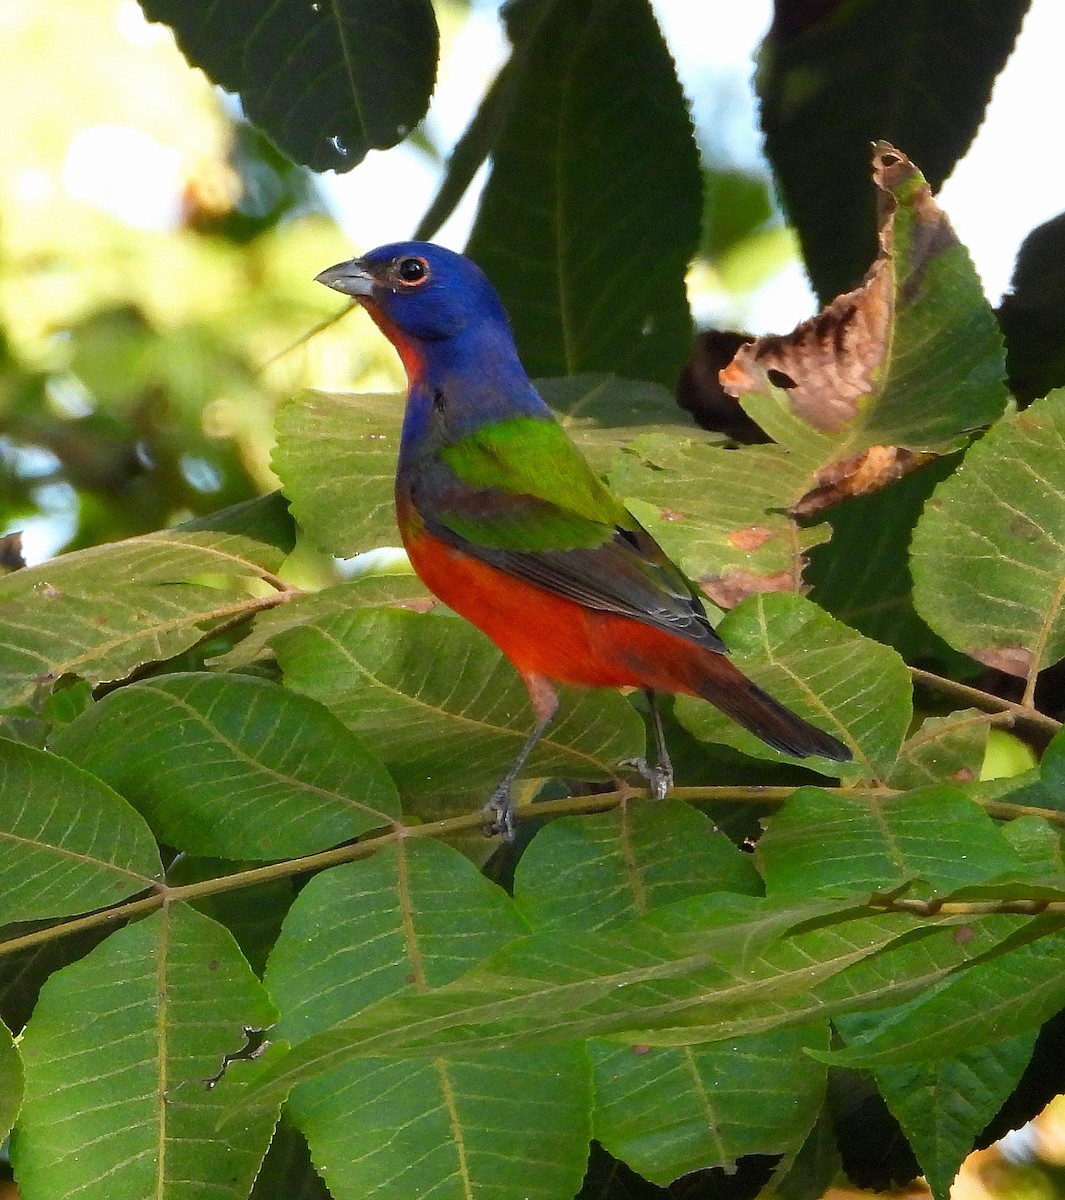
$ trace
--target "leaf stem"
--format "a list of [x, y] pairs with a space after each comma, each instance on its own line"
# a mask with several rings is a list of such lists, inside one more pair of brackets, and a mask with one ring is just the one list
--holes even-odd
[[992, 714], [1008, 714], [1015, 725], [1028, 726], [1035, 731], [1052, 738], [1063, 726], [1060, 722], [1040, 712], [1029, 704], [1013, 702], [961, 683], [916, 667], [909, 667], [914, 681], [931, 690], [948, 696], [962, 703]]
[[[394, 826], [390, 831], [309, 855], [268, 864], [175, 887], [160, 883], [149, 894], [0, 942], [0, 956], [41, 945], [78, 932], [140, 917], [174, 902], [188, 902], [231, 891], [328, 868], [364, 858], [405, 838], [441, 838], [483, 828], [484, 816], [480, 811], [424, 824]], [[688, 803], [754, 803], [774, 807], [783, 803], [797, 790], [795, 786], [752, 786], [676, 787], [670, 793], [670, 798]], [[518, 818], [546, 819], [608, 811], [644, 793], [624, 784], [613, 791], [522, 806], [515, 811]], [[1030, 899], [999, 902], [974, 902], [967, 907], [954, 908], [941, 904], [933, 912], [954, 913], [1065, 911], [1065, 902]], [[1004, 821], [1034, 814], [1065, 829], [1065, 812], [994, 800], [976, 800], [990, 816]], [[864, 786], [830, 789], [841, 796], [889, 800], [904, 793], [885, 788]], [[938, 902], [907, 900], [892, 900], [898, 911], [931, 912], [914, 906], [934, 904]]]

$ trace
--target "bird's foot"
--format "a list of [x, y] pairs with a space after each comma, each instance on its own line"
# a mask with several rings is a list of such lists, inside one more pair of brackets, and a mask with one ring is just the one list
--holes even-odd
[[646, 758], [640, 757], [623, 761], [620, 765], [634, 768], [647, 782], [654, 798], [658, 800], [663, 800], [673, 786], [673, 772], [671, 764], [665, 763], [649, 764]]
[[509, 793], [509, 786], [500, 786], [491, 796], [482, 810], [484, 818], [483, 832], [487, 838], [498, 834], [505, 843], [514, 841], [516, 827], [515, 823], [514, 806]]

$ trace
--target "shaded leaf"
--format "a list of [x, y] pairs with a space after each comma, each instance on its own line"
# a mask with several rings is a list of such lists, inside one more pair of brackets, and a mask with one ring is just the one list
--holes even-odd
[[[121, 679], [140, 664], [165, 660], [196, 644], [214, 624], [254, 612], [272, 601], [256, 600], [241, 581], [270, 577], [286, 556], [282, 548], [235, 532], [179, 528], [75, 552], [0, 579], [0, 620], [5, 631], [0, 646], [0, 705], [22, 704], [64, 674], [75, 674], [95, 683]], [[204, 586], [203, 579], [222, 580], [220, 586]]]
[[708, 1047], [679, 1049], [623, 1046], [592, 1040], [591, 1050], [598, 1102], [595, 1119], [595, 1136], [607, 1149], [653, 1182], [663, 1184], [699, 1168], [719, 1166], [731, 1170], [742, 1155], [796, 1153], [809, 1133], [823, 1099], [826, 1071], [805, 1053], [807, 1048], [827, 1048], [828, 1022], [731, 1040]]
[[760, 52], [756, 84], [766, 148], [786, 209], [799, 232], [806, 264], [818, 293], [826, 299], [855, 285], [875, 250], [874, 208], [863, 185], [870, 141], [883, 137], [904, 148], [923, 168], [933, 187], [938, 189], [964, 153], [980, 123], [994, 81], [1011, 50], [1029, 0], [949, 0], [930, 6], [919, 0], [864, 0], [846, 5], [777, 5], [777, 16]]
[[1025, 239], [1020, 248], [1008, 292], [1003, 298], [997, 313], [1006, 341], [1008, 371], [1011, 390], [1020, 403], [1025, 404], [1065, 384], [1065, 216], [1064, 212], [1034, 229]]
[[148, 19], [170, 24], [189, 63], [202, 68], [216, 84], [240, 95], [245, 113], [291, 158], [315, 170], [348, 170], [357, 165], [371, 148], [387, 148], [400, 141], [424, 117], [435, 78], [438, 37], [432, 6], [425, 0], [334, 0], [316, 5], [287, 0], [221, 7], [205, 0], [140, 0]]
[[762, 883], [749, 855], [741, 853], [705, 816], [687, 804], [667, 800], [659, 803], [637, 802], [608, 813], [555, 820], [540, 830], [523, 854], [515, 873], [513, 898], [533, 929], [588, 930], [601, 929], [685, 897], [718, 890], [759, 895]]
[[594, 1035], [651, 1045], [685, 1045], [715, 1041], [809, 1022], [837, 1012], [880, 1006], [919, 995], [966, 963], [996, 951], [1004, 941], [1035, 937], [1046, 928], [1021, 917], [984, 918], [965, 926], [967, 936], [957, 937], [957, 920], [922, 922], [896, 914], [864, 915], [865, 910], [810, 903], [796, 907], [721, 895], [668, 906], [627, 926], [585, 935], [560, 935], [557, 930], [521, 940], [456, 981], [422, 995], [401, 996], [376, 1002], [357, 1016], [310, 1037], [258, 1073], [246, 1103], [263, 1104], [286, 1094], [293, 1085], [357, 1058], [385, 1055], [403, 1057], [482, 1053], [523, 1041], [537, 1045]]
[[283, 1116], [278, 1124], [265, 1159], [255, 1181], [250, 1200], [321, 1200], [332, 1200], [324, 1183], [314, 1170], [304, 1136]]
[[975, 1140], [1014, 1089], [1030, 1059], [1038, 1035], [1031, 1031], [992, 1045], [978, 1047], [937, 1062], [877, 1070], [875, 1074], [877, 1086], [906, 1135], [936, 1200], [948, 1200], [950, 1188], [965, 1156], [973, 1149]]
[[956, 711], [945, 717], [927, 717], [915, 732], [908, 737], [901, 750], [898, 761], [886, 781], [890, 787], [902, 790], [943, 782], [963, 784], [980, 778], [981, 769], [986, 752], [990, 726], [987, 714], [974, 709]]
[[930, 629], [913, 608], [909, 552], [912, 531], [936, 485], [954, 471], [960, 456], [944, 456], [920, 467], [885, 489], [839, 503], [824, 513], [832, 538], [811, 548], [803, 579], [810, 585], [809, 598], [860, 633], [894, 647], [910, 664], [931, 660], [950, 668], [946, 673], [957, 679], [970, 663]]
[[681, 411], [672, 395], [661, 385], [609, 375], [587, 373], [573, 376], [537, 379], [536, 386], [569, 436], [579, 447], [598, 474], [605, 475], [620, 449], [635, 438], [648, 433], [670, 434], [673, 438], [696, 433], [688, 416]]
[[320, 548], [343, 558], [380, 545], [400, 545], [393, 504], [393, 491], [403, 409], [402, 396], [377, 394], [351, 395], [306, 393], [281, 408], [276, 423], [278, 442], [272, 465], [280, 478], [296, 519]]
[[[307, 1136], [313, 1158], [336, 1200], [376, 1195], [404, 1200], [412, 1194], [556, 1197], [574, 1194], [587, 1157], [589, 1094], [588, 1064], [576, 1047], [525, 1047], [456, 1062], [442, 1056], [408, 1061], [373, 1059], [334, 1070], [295, 1089], [286, 1110]], [[324, 872], [304, 888], [287, 918], [267, 971], [267, 982], [282, 1011], [278, 1034], [298, 1043], [384, 997], [408, 994], [446, 983], [525, 929], [504, 892], [484, 879], [467, 859], [440, 843], [406, 840], [366, 861]]]
[[280, 858], [314, 852], [389, 823], [400, 814], [395, 788], [380, 761], [326, 709], [276, 685], [245, 677], [188, 673], [136, 683], [110, 694], [59, 733], [53, 748], [97, 774], [143, 813], [161, 840], [187, 852], [233, 858]]
[[524, 361], [532, 375], [562, 375], [598, 369], [671, 384], [689, 353], [692, 330], [683, 280], [699, 236], [700, 174], [689, 114], [670, 56], [649, 5], [643, 0], [565, 0], [551, 5], [517, 4], [508, 9], [508, 30], [525, 57], [508, 118], [492, 147], [492, 169], [467, 249], [499, 287]]
[[799, 789], [772, 818], [756, 850], [769, 894], [787, 896], [851, 896], [894, 891], [906, 884], [924, 884], [909, 890], [919, 895], [946, 895], [967, 884], [979, 883], [1005, 873], [1022, 871], [1022, 861], [981, 808], [958, 789], [939, 785], [899, 796], [854, 798], [813, 788]]
[[931, 989], [927, 995], [898, 1008], [879, 1013], [874, 1029], [842, 1050], [830, 1053], [830, 1062], [876, 1069], [937, 1061], [985, 1044], [995, 1044], [1028, 1030], [1035, 1030], [1065, 1005], [1065, 975], [1060, 971], [1065, 938], [1060, 929], [1060, 919], [1036, 918], [1032, 926], [1043, 934], [1040, 938], [988, 961], [975, 963], [969, 969]]
[[155, 842], [141, 817], [100, 780], [61, 757], [0, 738], [0, 924], [69, 915], [107, 906], [153, 886], [163, 873]]
[[1036, 672], [1065, 656], [1065, 453], [1065, 388], [1004, 419], [970, 449], [956, 475], [938, 486], [916, 528], [912, 548], [915, 605], [923, 618], [952, 645], [987, 665], [1031, 680]]
[[[909, 671], [895, 652], [854, 633], [798, 595], [784, 593], [752, 597], [722, 620], [717, 629], [732, 651], [734, 663], [773, 696], [855, 749], [855, 763], [843, 764], [816, 759], [802, 760], [811, 769], [839, 777], [884, 777], [895, 762], [911, 716]], [[675, 711], [680, 722], [701, 740], [725, 742], [756, 758], [778, 759], [779, 755], [706, 702], [678, 695]]]
[[[445, 796], [458, 789], [493, 785], [502, 776], [536, 721], [524, 686], [508, 661], [473, 626], [456, 618], [397, 610], [369, 609], [325, 617], [277, 637], [276, 649], [288, 686], [323, 703], [380, 755], [404, 796]], [[644, 753], [644, 729], [638, 714], [616, 691], [576, 690], [566, 692], [560, 714], [528, 762], [527, 774], [586, 779], [610, 778], [621, 760]]]
[[175, 905], [118, 931], [79, 962], [56, 973], [46, 984], [21, 1042], [28, 1067], [26, 1097], [11, 1148], [20, 1195], [26, 1198], [82, 1195], [88, 1199], [157, 1195], [189, 1196], [207, 1189], [234, 1200], [246, 1196], [266, 1149], [276, 1117], [276, 1109], [233, 1120], [224, 1140], [217, 1138], [216, 1125], [227, 1110], [229, 1089], [206, 1084], [245, 1043], [244, 1027], [261, 1028], [273, 1022], [274, 1012], [228, 932], [186, 906]]

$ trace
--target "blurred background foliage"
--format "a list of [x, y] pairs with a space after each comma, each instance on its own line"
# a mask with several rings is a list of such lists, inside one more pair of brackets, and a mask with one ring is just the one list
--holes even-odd
[[[336, 298], [311, 281], [316, 270], [359, 249], [358, 230], [341, 231], [318, 177], [282, 156], [199, 71], [189, 70], [168, 29], [148, 22], [134, 0], [88, 0], [56, 6], [9, 0], [0, 11], [0, 70], [6, 82], [0, 184], [0, 530], [22, 529], [26, 556], [32, 563], [57, 552], [130, 536], [218, 509], [277, 486], [268, 463], [277, 403], [306, 386], [394, 389], [401, 385], [393, 353], [363, 322], [343, 322], [302, 343], [301, 337], [337, 311]], [[738, 320], [744, 315], [745, 297], [795, 257], [795, 240], [771, 202], [768, 180], [746, 169], [706, 165], [704, 230], [694, 284]], [[459, 53], [468, 7], [456, 2], [439, 8], [446, 71], [449, 50]], [[411, 139], [428, 165], [440, 168], [446, 151], [428, 125]]]

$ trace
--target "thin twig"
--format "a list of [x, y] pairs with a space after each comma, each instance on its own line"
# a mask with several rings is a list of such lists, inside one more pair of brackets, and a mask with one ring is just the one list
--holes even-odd
[[1026, 725], [1042, 734], [1052, 737], [1062, 728], [1061, 723], [1030, 706], [1010, 701], [964, 684], [916, 667], [909, 667], [912, 678], [921, 685], [985, 712], [1009, 714], [1015, 725]]
[[[74, 933], [139, 917], [174, 902], [186, 902], [327, 868], [364, 858], [405, 838], [440, 838], [483, 828], [484, 816], [478, 812], [418, 825], [396, 825], [389, 831], [324, 851], [175, 887], [160, 883], [147, 895], [0, 942], [0, 956], [37, 946]], [[670, 791], [670, 798], [688, 803], [729, 803], [780, 806], [797, 790], [794, 786], [756, 786], [679, 787]], [[608, 811], [645, 792], [624, 785], [613, 791], [522, 806], [515, 811], [519, 819], [546, 819]], [[981, 902], [956, 910], [963, 913], [1065, 911], [1065, 902], [1036, 900]], [[1065, 828], [1065, 812], [975, 798], [993, 818], [1007, 820], [1034, 814]], [[842, 787], [829, 790], [841, 796], [889, 802], [905, 793], [876, 787]], [[884, 900], [883, 906], [896, 905], [899, 911], [914, 911], [928, 916], [936, 901]], [[955, 912], [941, 904], [934, 912]]]

